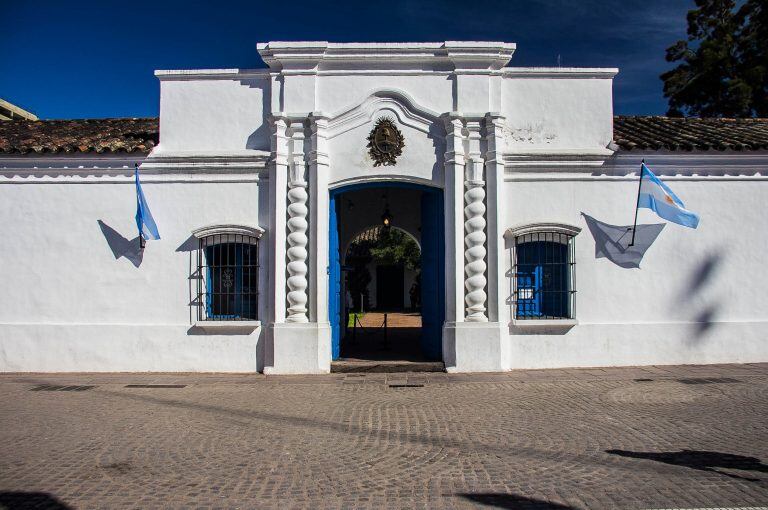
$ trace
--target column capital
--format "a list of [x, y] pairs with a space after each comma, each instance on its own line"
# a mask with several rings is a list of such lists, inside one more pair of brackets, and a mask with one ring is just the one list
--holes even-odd
[[311, 141], [310, 150], [308, 155], [310, 163], [316, 172], [318, 167], [327, 167], [331, 164], [327, 144], [328, 125], [329, 117], [321, 112], [312, 112], [309, 116], [311, 135]]
[[497, 163], [502, 164], [501, 156], [501, 152], [505, 142], [504, 128], [506, 127], [506, 118], [499, 113], [490, 112], [485, 115], [485, 129], [486, 151], [485, 158], [488, 163]]
[[464, 119], [463, 115], [459, 112], [454, 111], [452, 112], [447, 112], [441, 115], [440, 117], [444, 125], [447, 132], [452, 131], [456, 129], [462, 129], [464, 126]]
[[502, 122], [502, 123], [506, 120], [506, 116], [505, 116], [499, 112], [489, 112], [484, 115], [486, 116], [485, 117], [486, 123], [491, 123]]

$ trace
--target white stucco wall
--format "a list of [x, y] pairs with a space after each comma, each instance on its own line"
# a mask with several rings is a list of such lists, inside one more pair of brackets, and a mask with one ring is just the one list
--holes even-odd
[[188, 79], [182, 79], [187, 75], [179, 71], [170, 76], [162, 72], [157, 73], [160, 80], [160, 129], [161, 149], [166, 152], [176, 152], [180, 151], [202, 153], [236, 151], [249, 149], [269, 150], [269, 127], [265, 116], [270, 113], [270, 83], [268, 74], [261, 72], [241, 72], [237, 70], [223, 71], [216, 73], [207, 73], [199, 71]]
[[[135, 213], [135, 189], [130, 170], [98, 169], [89, 171], [89, 176], [54, 176], [59, 170], [37, 178], [5, 174], [0, 179], [0, 213], [4, 237], [15, 240], [2, 251], [4, 290], [0, 295], [0, 370], [14, 371], [254, 371], [261, 366], [261, 327], [243, 335], [208, 335], [193, 326], [196, 318], [194, 306], [190, 306], [197, 284], [192, 276], [196, 265], [196, 241], [190, 237], [193, 229], [213, 223], [229, 223], [255, 226], [267, 222], [266, 197], [255, 178], [233, 182], [214, 182], [206, 177], [143, 175], [143, 188], [163, 239], [148, 242], [143, 254], [139, 253]], [[260, 276], [260, 293], [264, 295], [266, 273]], [[264, 251], [260, 252], [262, 268], [266, 267]], [[265, 300], [260, 301], [260, 316], [265, 308]]]
[[[632, 225], [637, 188], [636, 176], [536, 173], [510, 173], [505, 184], [508, 204], [507, 226], [541, 222], [561, 222], [583, 228], [576, 238], [576, 327], [549, 334], [537, 329], [510, 328], [509, 345], [512, 368], [538, 368], [562, 366], [597, 366], [760, 361], [768, 358], [765, 287], [768, 283], [761, 255], [768, 247], [761, 218], [749, 212], [758, 210], [768, 194], [768, 180], [761, 176], [675, 175], [663, 177], [688, 208], [700, 214], [701, 222], [696, 230], [670, 223], [641, 208], [637, 224], [666, 224], [660, 234], [646, 252], [639, 268], [624, 268], [595, 255], [595, 241], [581, 212], [611, 225]], [[683, 160], [677, 163], [669, 161], [657, 167], [697, 173]], [[512, 249], [507, 240], [506, 270], [511, 270]], [[511, 322], [515, 310], [508, 306], [505, 317]], [[625, 161], [639, 160], [642, 156], [623, 155]], [[507, 280], [506, 294], [511, 299], [511, 278]]]
[[579, 74], [571, 74], [568, 69], [520, 69], [510, 68], [503, 81], [501, 113], [508, 119], [508, 130], [506, 134], [507, 151], [569, 151], [580, 150], [597, 151], [604, 150], [612, 139], [612, 71], [595, 71], [591, 73], [581, 69]]

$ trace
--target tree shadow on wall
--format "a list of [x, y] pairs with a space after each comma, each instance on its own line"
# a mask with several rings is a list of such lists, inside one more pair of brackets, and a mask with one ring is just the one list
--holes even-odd
[[632, 239], [632, 226], [618, 226], [602, 222], [582, 212], [588, 227], [595, 241], [595, 258], [606, 258], [616, 265], [625, 268], [638, 268], [646, 252], [655, 241], [665, 226], [665, 224], [642, 224], [636, 226], [634, 245], [629, 246]]
[[25, 510], [29, 509], [44, 510], [71, 510], [71, 508], [50, 494], [39, 492], [0, 492], [0, 508], [11, 510]]
[[[704, 303], [698, 305], [696, 298], [700, 300], [702, 296], [706, 296], [707, 287], [711, 286], [722, 264], [724, 257], [723, 252], [717, 251], [708, 254], [693, 270], [686, 285], [682, 288], [679, 294], [673, 302], [674, 305], [686, 311], [691, 317], [693, 342], [699, 342], [714, 326], [722, 304], [711, 299]], [[719, 296], [717, 293], [712, 295]]]
[[537, 499], [530, 498], [513, 494], [497, 493], [462, 493], [457, 495], [462, 498], [484, 506], [506, 509], [533, 510], [569, 510], [574, 507], [559, 504]]
[[130, 240], [124, 237], [101, 220], [97, 220], [98, 224], [116, 260], [123, 256], [138, 268], [141, 264], [143, 260], [143, 251], [140, 247], [140, 242], [138, 236]]
[[672, 452], [640, 452], [620, 450], [606, 450], [606, 453], [631, 458], [645, 459], [672, 465], [680, 466], [702, 471], [711, 472], [737, 479], [753, 482], [757, 482], [761, 480], [727, 473], [714, 468], [721, 468], [768, 473], [768, 465], [762, 463], [758, 458], [720, 452], [689, 450], [683, 450]]

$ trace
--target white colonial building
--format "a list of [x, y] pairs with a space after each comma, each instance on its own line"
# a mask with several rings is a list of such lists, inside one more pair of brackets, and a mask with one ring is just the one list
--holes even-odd
[[[328, 372], [346, 340], [345, 256], [352, 240], [379, 223], [383, 213], [420, 245], [421, 350], [426, 358], [444, 362], [447, 371], [497, 371], [525, 368], [768, 361], [768, 277], [764, 261], [768, 248], [764, 213], [768, 196], [768, 126], [765, 121], [721, 121], [613, 117], [612, 81], [618, 69], [508, 67], [515, 44], [449, 41], [442, 43], [384, 43], [270, 42], [257, 47], [268, 68], [156, 71], [160, 84], [159, 145], [152, 119], [10, 122], [0, 127], [0, 214], [3, 247], [0, 251], [0, 371], [261, 371], [274, 374]], [[640, 209], [635, 245], [629, 246], [641, 159], [702, 217], [697, 230], [666, 223], [648, 210]], [[135, 227], [134, 163], [139, 163], [143, 188], [162, 237], [140, 249]]]

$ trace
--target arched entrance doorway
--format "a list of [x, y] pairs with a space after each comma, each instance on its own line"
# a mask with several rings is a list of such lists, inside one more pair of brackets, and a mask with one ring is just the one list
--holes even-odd
[[[406, 359], [413, 352], [417, 352], [423, 360], [442, 360], [442, 326], [444, 319], [444, 250], [443, 195], [441, 189], [409, 183], [377, 182], [345, 186], [331, 190], [329, 213], [329, 320], [332, 331], [332, 358], [337, 361], [351, 340], [347, 328], [350, 321], [349, 310], [362, 307], [377, 308], [383, 311], [408, 309], [411, 304], [411, 293], [417, 274], [419, 291], [414, 300], [418, 302], [421, 321], [413, 338], [414, 345], [401, 344], [409, 349], [388, 352], [390, 360]], [[383, 237], [397, 237], [396, 232], [406, 232], [420, 247], [417, 273], [412, 266], [410, 274], [396, 264], [376, 264], [376, 289], [368, 288], [368, 296], [351, 296], [348, 274], [355, 270], [353, 266], [345, 263], [354, 240], [365, 232], [379, 240]], [[360, 285], [356, 290], [359, 295]]]

